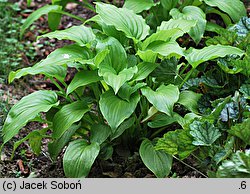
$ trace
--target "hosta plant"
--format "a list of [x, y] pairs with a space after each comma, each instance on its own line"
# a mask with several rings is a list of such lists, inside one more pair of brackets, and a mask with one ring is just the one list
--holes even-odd
[[[45, 59], [31, 67], [21, 69], [10, 73], [9, 82], [26, 75], [44, 74], [59, 89], [55, 91], [37, 91], [21, 99], [10, 111], [2, 129], [3, 141], [2, 147], [10, 140], [28, 123], [32, 121], [46, 123], [48, 127], [41, 130], [33, 131], [23, 139], [15, 143], [14, 148], [18, 147], [22, 142], [28, 140], [34, 153], [39, 154], [41, 150], [40, 140], [47, 137], [51, 140], [48, 146], [51, 157], [54, 161], [66, 145], [67, 147], [62, 160], [66, 177], [87, 177], [95, 160], [110, 159], [117, 144], [123, 144], [132, 147], [137, 147], [143, 162], [157, 177], [165, 177], [169, 175], [172, 166], [173, 156], [179, 153], [181, 160], [187, 156], [199, 146], [210, 146], [221, 136], [221, 132], [211, 122], [213, 115], [201, 121], [199, 120], [202, 115], [199, 109], [198, 103], [202, 95], [184, 87], [187, 81], [198, 75], [200, 69], [205, 64], [216, 59], [233, 55], [240, 58], [244, 55], [245, 51], [233, 46], [217, 44], [202, 48], [184, 47], [183, 40], [187, 33], [198, 43], [203, 35], [194, 33], [200, 24], [199, 20], [179, 12], [176, 8], [168, 10], [172, 18], [162, 22], [155, 30], [148, 25], [149, 20], [145, 19], [126, 4], [122, 9], [113, 5], [97, 2], [96, 7], [97, 15], [92, 18], [82, 25], [59, 31], [55, 31], [41, 36], [42, 37], [71, 40], [76, 43], [55, 50]], [[157, 140], [162, 131], [168, 130], [172, 123], [177, 123], [181, 130], [168, 132], [166, 136], [170, 138], [165, 141], [172, 148], [170, 152], [162, 147]], [[69, 84], [65, 82], [68, 68], [74, 68], [77, 72]], [[194, 7], [183, 7], [191, 15], [196, 8], [200, 14], [202, 9]], [[176, 137], [181, 138], [184, 143], [180, 145], [176, 142]], [[150, 9], [145, 2], [143, 10]], [[230, 102], [226, 98], [222, 105]], [[184, 128], [190, 124], [190, 131]], [[165, 1], [161, 1], [162, 5], [167, 5]], [[88, 23], [96, 27], [87, 27]], [[204, 134], [209, 136], [203, 139]], [[44, 118], [41, 113], [46, 113]], [[218, 109], [214, 114], [218, 115]], [[219, 106], [221, 111], [224, 107]]]

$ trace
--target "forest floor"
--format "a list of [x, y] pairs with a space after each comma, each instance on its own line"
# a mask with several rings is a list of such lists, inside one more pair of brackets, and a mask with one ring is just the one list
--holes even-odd
[[[10, 159], [12, 152], [14, 143], [27, 135], [31, 130], [40, 129], [44, 126], [33, 122], [22, 129], [20, 133], [13, 138], [4, 148], [3, 152], [1, 153], [0, 168], [0, 178], [21, 177], [55, 178], [61, 178], [65, 177], [63, 170], [62, 159], [62, 153], [56, 162], [52, 161], [49, 156], [47, 147], [48, 139], [44, 139], [42, 143], [42, 152], [39, 156], [35, 156], [32, 152], [27, 142], [22, 143], [15, 152], [12, 160]], [[119, 150], [119, 156], [115, 151], [112, 160], [103, 161], [97, 160], [94, 164], [92, 169], [88, 177], [95, 177], [132, 178], [155, 177], [146, 167], [142, 162], [138, 153], [130, 153], [125, 150]], [[21, 51], [22, 61], [22, 67], [26, 67], [34, 64], [47, 56], [52, 51], [68, 43], [67, 41], [63, 41], [43, 39], [36, 40], [36, 37], [42, 33], [50, 32], [49, 31], [46, 17], [41, 17], [31, 28], [32, 30], [27, 31], [22, 42], [24, 44], [28, 42], [32, 44], [36, 53], [34, 58], [32, 59], [26, 56], [25, 50]], [[8, 84], [0, 83], [0, 89], [2, 93], [0, 96], [1, 100], [7, 102], [10, 107], [24, 96], [37, 90], [41, 89], [45, 89], [49, 90], [54, 89], [53, 86], [49, 80], [44, 80], [43, 76], [28, 76], [16, 81], [12, 84]], [[198, 171], [192, 169], [178, 161], [174, 161], [174, 165], [170, 177], [202, 177]], [[29, 8], [24, 0], [18, 1], [12, 0], [12, 2], [18, 2], [21, 10], [18, 13], [17, 17], [27, 18], [31, 12], [51, 1], [47, 0], [34, 0]], [[70, 3], [67, 7], [67, 11], [73, 14], [87, 19], [93, 16], [93, 12], [89, 11], [78, 5]], [[59, 29], [63, 29], [71, 27], [73, 25], [80, 25], [79, 21], [73, 19], [66, 16], [63, 16]], [[191, 157], [184, 161], [195, 168], [193, 161]], [[70, 71], [67, 77], [68, 81], [72, 78], [72, 74]], [[250, 13], [250, 4], [247, 9]]]

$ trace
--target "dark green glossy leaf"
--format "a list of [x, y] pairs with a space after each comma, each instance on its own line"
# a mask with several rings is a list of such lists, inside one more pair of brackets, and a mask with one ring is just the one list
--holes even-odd
[[196, 25], [190, 29], [189, 34], [195, 42], [197, 44], [199, 43], [205, 31], [206, 25], [206, 18], [205, 14], [199, 7], [193, 6], [185, 6], [182, 11], [182, 14], [177, 8], [173, 8], [170, 12], [170, 14], [173, 18], [174, 19], [178, 19], [193, 20], [197, 21]]
[[187, 91], [182, 91], [180, 94], [179, 98], [178, 103], [183, 105], [184, 106], [189, 110], [192, 112], [198, 113], [197, 112], [197, 105], [198, 101], [202, 95], [203, 94], [194, 93], [196, 92], [189, 91], [185, 90]]
[[98, 76], [98, 71], [92, 71], [85, 70], [78, 72], [74, 77], [70, 84], [69, 85], [67, 89], [67, 94], [69, 94], [71, 93], [79, 87], [88, 85], [89, 84], [94, 83], [101, 80], [101, 77]]
[[128, 129], [132, 126], [134, 125], [135, 121], [135, 117], [132, 117], [128, 119], [123, 122], [113, 133], [110, 138], [112, 139], [110, 140], [114, 140], [114, 139], [119, 137], [119, 136], [123, 134], [124, 131]]
[[170, 116], [174, 115], [173, 114], [173, 108], [174, 104], [178, 101], [179, 97], [179, 91], [178, 87], [170, 84], [171, 85], [166, 86], [162, 85], [155, 91], [148, 87], [144, 88], [141, 89], [142, 93], [148, 100], [151, 104], [153, 104], [156, 109]]
[[114, 95], [113, 91], [110, 90], [101, 95], [99, 103], [102, 114], [112, 129], [113, 133], [125, 119], [129, 118], [134, 111], [140, 99], [140, 97], [138, 93], [134, 93], [131, 97], [129, 102], [118, 97], [119, 96]]
[[[96, 47], [97, 51], [100, 52], [106, 50], [108, 50], [109, 51], [102, 62], [100, 63], [104, 66], [107, 66], [112, 67], [115, 71], [117, 73], [128, 67], [127, 60], [127, 55], [125, 50], [120, 42], [116, 39], [112, 37], [110, 37], [106, 39], [101, 41], [98, 41], [98, 43]], [[120, 57], [117, 57], [118, 56]]]
[[118, 93], [118, 96], [123, 99], [127, 101], [131, 100], [130, 99], [130, 96], [141, 88], [145, 86], [147, 84], [145, 83], [137, 83], [136, 85], [132, 86], [131, 86], [127, 83], [125, 83], [120, 89]]
[[145, 139], [141, 144], [139, 151], [141, 157], [143, 162], [147, 167], [150, 170], [159, 178], [165, 178], [170, 172], [172, 165], [172, 156], [160, 150], [155, 150], [153, 145], [152, 142], [147, 139]]
[[177, 121], [178, 120], [174, 117], [171, 117], [165, 114], [161, 114], [163, 113], [157, 115], [151, 120], [153, 121], [148, 122], [148, 126], [152, 128], [158, 128], [166, 126], [171, 124]]
[[147, 78], [150, 73], [153, 72], [158, 65], [157, 63], [153, 63], [143, 62], [141, 63], [140, 63], [137, 65], [138, 71], [135, 75], [133, 79], [134, 80], [139, 81], [144, 79]]
[[91, 143], [95, 142], [99, 144], [100, 145], [110, 136], [111, 132], [111, 130], [109, 126], [100, 124], [96, 124], [91, 126], [90, 135], [90, 141]]
[[110, 86], [112, 87], [115, 93], [116, 94], [117, 94], [119, 90], [122, 86], [123, 85], [128, 81], [132, 79], [135, 73], [137, 73], [138, 70], [136, 66], [126, 69], [124, 69], [117, 74], [114, 68], [110, 66], [102, 65], [100, 65], [99, 72], [98, 71], [99, 76], [103, 76], [104, 81]]
[[95, 160], [99, 153], [100, 149], [100, 148], [99, 144], [95, 143], [88, 144], [85, 140], [79, 139], [70, 143], [64, 155], [63, 160], [63, 166], [66, 177], [73, 178], [83, 178], [87, 176]]
[[89, 109], [85, 102], [83, 101], [77, 101], [70, 104], [68, 104], [62, 107], [56, 114], [53, 119], [53, 135], [52, 133], [53, 138], [57, 139], [61, 137], [70, 127], [73, 123], [77, 122], [83, 117], [85, 113], [89, 111]]
[[48, 151], [53, 161], [56, 161], [57, 157], [60, 153], [64, 147], [65, 146], [66, 146], [68, 142], [69, 142], [71, 138], [80, 127], [81, 125], [81, 123], [80, 123], [77, 125], [73, 124], [59, 139], [53, 140], [53, 142], [49, 143], [48, 146]]

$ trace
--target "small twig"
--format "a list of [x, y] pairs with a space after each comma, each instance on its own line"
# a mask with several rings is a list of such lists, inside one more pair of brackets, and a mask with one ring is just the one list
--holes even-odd
[[172, 157], [174, 158], [183, 164], [187, 166], [193, 170], [197, 172], [201, 175], [205, 177], [206, 178], [208, 178], [208, 176], [207, 176], [195, 168], [188, 164], [178, 158], [174, 156]]

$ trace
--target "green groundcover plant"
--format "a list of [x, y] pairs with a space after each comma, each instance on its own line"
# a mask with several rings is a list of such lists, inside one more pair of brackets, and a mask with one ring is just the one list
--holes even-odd
[[[87, 177], [95, 160], [106, 160], [111, 158], [116, 145], [124, 145], [138, 151], [144, 164], [158, 177], [167, 177], [171, 172], [173, 158], [185, 163], [184, 158], [193, 157], [199, 169], [198, 172], [204, 176], [215, 177], [250, 177], [250, 157], [248, 148], [250, 141], [249, 97], [250, 93], [249, 40], [250, 19], [246, 17], [246, 9], [240, 0], [163, 0], [155, 2], [151, 0], [126, 0], [122, 9], [110, 4], [95, 2], [96, 15], [81, 25], [43, 35], [41, 37], [72, 40], [76, 43], [55, 50], [45, 59], [31, 67], [21, 69], [9, 74], [9, 83], [26, 75], [42, 74], [58, 87], [58, 91], [37, 91], [23, 98], [10, 110], [2, 130], [3, 141], [2, 147], [10, 140], [29, 122], [34, 121], [47, 124], [47, 128], [33, 131], [24, 138], [14, 144], [14, 150], [23, 142], [28, 140], [34, 153], [39, 154], [41, 150], [41, 140], [46, 137], [51, 140], [48, 146], [50, 157], [55, 160], [66, 145], [67, 147], [62, 160], [66, 177]], [[77, 72], [69, 84], [64, 82], [68, 68], [74, 68]], [[41, 16], [33, 13], [25, 22], [21, 33], [36, 19]], [[208, 19], [215, 15], [221, 18], [221, 26]], [[47, 9], [55, 5], [47, 5]], [[45, 10], [42, 14], [50, 13]], [[41, 113], [46, 113], [44, 118]]]

